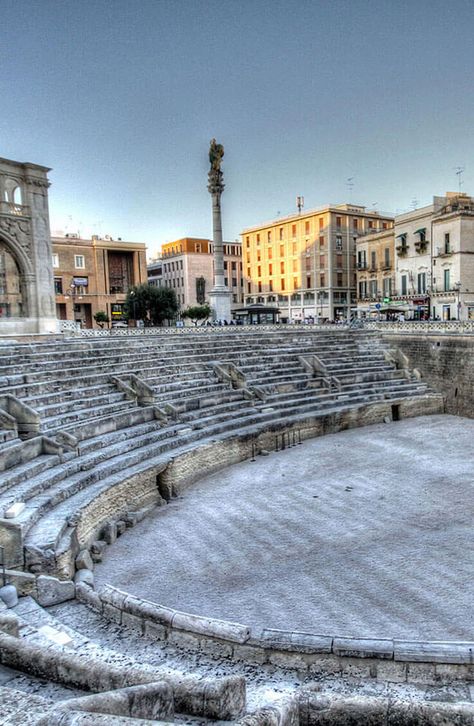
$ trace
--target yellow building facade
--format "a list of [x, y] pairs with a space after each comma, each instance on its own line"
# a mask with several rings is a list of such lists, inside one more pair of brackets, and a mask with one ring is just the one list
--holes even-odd
[[358, 237], [368, 232], [385, 230], [393, 227], [393, 219], [358, 205], [344, 204], [329, 206], [277, 219], [265, 224], [247, 228], [241, 232], [243, 273], [245, 278], [244, 301], [246, 305], [261, 304], [276, 306], [280, 309], [280, 320], [287, 322], [348, 319], [356, 302], [356, 245]]

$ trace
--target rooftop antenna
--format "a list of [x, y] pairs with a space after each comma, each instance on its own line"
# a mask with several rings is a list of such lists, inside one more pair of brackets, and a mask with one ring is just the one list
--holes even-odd
[[465, 166], [459, 166], [455, 167], [455, 172], [458, 177], [458, 187], [459, 193], [461, 193], [461, 189], [464, 183], [462, 178], [462, 174], [463, 174], [465, 170]]
[[301, 214], [301, 212], [304, 207], [304, 196], [297, 196], [296, 199], [296, 205], [298, 210], [298, 214]]
[[414, 196], [411, 202], [412, 209], [413, 211], [417, 209], [419, 202], [417, 198], [415, 197]]
[[352, 200], [352, 194], [354, 186], [354, 176], [347, 178], [346, 183], [346, 185], [349, 191], [349, 198], [351, 202]]

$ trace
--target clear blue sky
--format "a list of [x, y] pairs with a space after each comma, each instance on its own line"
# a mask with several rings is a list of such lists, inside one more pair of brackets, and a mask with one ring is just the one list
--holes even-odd
[[[50, 200], [52, 228], [106, 234], [146, 242], [153, 251], [163, 242], [187, 235], [208, 237], [212, 234], [210, 197], [206, 189], [209, 139], [214, 136], [225, 146], [223, 212], [224, 238], [235, 239], [243, 228], [293, 211], [296, 194], [305, 195], [306, 208], [349, 200], [393, 212], [429, 203], [432, 195], [458, 188], [454, 167], [465, 166], [463, 190], [474, 193], [473, 1], [409, 0], [285, 0], [1, 0], [0, 11], [0, 156], [52, 166]], [[352, 195], [347, 186], [347, 177], [355, 177]]]

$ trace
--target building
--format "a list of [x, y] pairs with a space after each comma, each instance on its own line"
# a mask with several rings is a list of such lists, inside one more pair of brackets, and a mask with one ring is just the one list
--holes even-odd
[[1, 158], [0, 163], [0, 334], [43, 333], [56, 331], [51, 259], [51, 243], [49, 223], [48, 189], [50, 185], [47, 176], [49, 168], [35, 164], [18, 162]]
[[[213, 286], [213, 242], [207, 239], [186, 237], [163, 245], [160, 258], [148, 264], [148, 279], [151, 284], [169, 287], [175, 290], [181, 309], [209, 302], [209, 293]], [[237, 307], [243, 303], [243, 287], [241, 245], [239, 241], [223, 243], [224, 259], [225, 285], [229, 288], [232, 294], [232, 307]]]
[[146, 246], [142, 243], [127, 242], [120, 240], [115, 241], [107, 235], [104, 239], [94, 236], [90, 239], [83, 239], [76, 235], [52, 238], [54, 282], [57, 318], [61, 320], [73, 320], [88, 328], [94, 327], [94, 314], [100, 311], [105, 311], [112, 323], [125, 321], [124, 306], [127, 292], [130, 287], [147, 282], [146, 257]]
[[372, 231], [390, 229], [394, 219], [366, 209], [362, 206], [348, 204], [334, 205], [277, 219], [261, 225], [247, 228], [242, 232], [243, 270], [246, 280], [244, 294], [245, 304], [279, 305], [281, 321], [300, 321], [304, 319], [333, 320], [349, 318], [356, 299], [356, 241], [360, 235]]
[[357, 312], [360, 317], [369, 317], [373, 314], [379, 314], [381, 310], [388, 316], [393, 312], [392, 297], [395, 293], [395, 238], [393, 228], [370, 233], [358, 238], [356, 246], [357, 252]]

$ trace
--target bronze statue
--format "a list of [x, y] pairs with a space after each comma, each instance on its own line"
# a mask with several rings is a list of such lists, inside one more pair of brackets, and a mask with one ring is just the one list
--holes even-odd
[[211, 171], [220, 172], [220, 168], [222, 159], [224, 155], [224, 146], [217, 143], [215, 138], [213, 138], [210, 143], [209, 155], [209, 159], [211, 166]]

